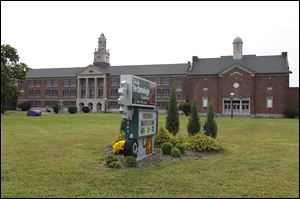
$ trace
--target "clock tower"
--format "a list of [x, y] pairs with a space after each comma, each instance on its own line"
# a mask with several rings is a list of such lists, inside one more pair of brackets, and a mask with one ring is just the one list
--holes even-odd
[[94, 56], [94, 65], [99, 66], [110, 66], [109, 59], [110, 55], [109, 50], [106, 50], [106, 39], [103, 33], [101, 33], [100, 37], [98, 39], [98, 49], [95, 49]]

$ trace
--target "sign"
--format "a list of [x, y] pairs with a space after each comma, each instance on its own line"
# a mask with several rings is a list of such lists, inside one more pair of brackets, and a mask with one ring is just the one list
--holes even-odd
[[132, 79], [132, 105], [146, 105], [155, 106], [155, 87], [156, 85], [152, 82], [133, 76]]
[[157, 129], [156, 128], [156, 122], [157, 112], [153, 110], [143, 110], [139, 111], [139, 118], [138, 135], [140, 137], [142, 137], [156, 134]]

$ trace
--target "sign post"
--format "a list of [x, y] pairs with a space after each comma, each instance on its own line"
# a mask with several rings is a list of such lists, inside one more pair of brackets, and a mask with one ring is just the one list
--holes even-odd
[[120, 80], [120, 87], [119, 92], [120, 96], [118, 102], [120, 105], [120, 111], [124, 112], [123, 118], [125, 119], [126, 128], [125, 131], [125, 139], [126, 139], [123, 152], [125, 156], [133, 156], [140, 160], [153, 153], [154, 145], [154, 136], [157, 132], [158, 120], [158, 112], [155, 108], [155, 103], [156, 85], [155, 83], [142, 78], [131, 75], [121, 75]]

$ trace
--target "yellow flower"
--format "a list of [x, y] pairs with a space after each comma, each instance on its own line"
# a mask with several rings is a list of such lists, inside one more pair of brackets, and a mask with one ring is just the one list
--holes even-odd
[[124, 149], [125, 140], [121, 140], [117, 142], [113, 145], [113, 153], [116, 154], [117, 154]]

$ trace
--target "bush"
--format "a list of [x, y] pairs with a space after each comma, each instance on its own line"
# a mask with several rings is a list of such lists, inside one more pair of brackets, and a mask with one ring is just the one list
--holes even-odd
[[68, 108], [68, 112], [71, 114], [77, 113], [77, 107], [75, 106], [71, 106]]
[[217, 140], [209, 136], [204, 135], [204, 134], [199, 133], [195, 135], [190, 137], [188, 141], [187, 148], [191, 150], [199, 152], [210, 151], [222, 151], [223, 149], [223, 148]]
[[197, 105], [195, 100], [193, 100], [191, 109], [191, 113], [190, 117], [188, 121], [187, 128], [187, 132], [188, 130], [189, 135], [194, 135], [200, 131], [200, 122], [197, 109]]
[[22, 102], [24, 103], [20, 103], [18, 106], [18, 109], [19, 107], [22, 111], [26, 111], [30, 110], [31, 106], [32, 105], [28, 102]]
[[108, 165], [112, 162], [118, 161], [118, 158], [114, 156], [110, 155], [105, 158], [106, 165]]
[[121, 131], [122, 132], [117, 132], [118, 136], [116, 140], [115, 139], [115, 143], [122, 140], [125, 140], [125, 132]]
[[212, 105], [209, 105], [208, 110], [207, 118], [206, 122], [205, 122], [203, 127], [204, 127], [205, 134], [214, 138], [218, 137], [217, 136], [217, 125], [214, 119], [214, 114]]
[[131, 156], [126, 156], [125, 159], [125, 163], [126, 167], [130, 168], [134, 168], [137, 167], [137, 161], [135, 157]]
[[167, 142], [163, 143], [161, 147], [163, 154], [170, 154], [171, 149], [173, 148], [173, 144], [170, 143], [170, 142]]
[[125, 140], [121, 140], [117, 142], [113, 145], [113, 153], [116, 154], [122, 153], [124, 149]]
[[90, 112], [90, 108], [87, 106], [83, 106], [82, 108], [82, 112], [85, 113], [89, 113]]
[[110, 163], [109, 163], [108, 167], [111, 168], [121, 168], [121, 164], [119, 162], [115, 161], [114, 161]]
[[191, 107], [189, 103], [183, 103], [178, 106], [178, 110], [184, 111], [182, 112], [186, 115], [184, 116], [188, 116], [189, 115], [191, 111]]
[[177, 105], [176, 94], [176, 88], [174, 83], [173, 83], [170, 94], [169, 103], [169, 105], [167, 111], [166, 121], [165, 126], [166, 124], [166, 129], [174, 135], [175, 135], [178, 133], [179, 129], [179, 117]]
[[182, 155], [181, 151], [177, 148], [175, 147], [173, 147], [170, 152], [170, 155], [174, 157], [181, 157]]
[[57, 104], [56, 103], [53, 107], [53, 112], [55, 112], [57, 114], [59, 111], [59, 105]]
[[174, 146], [179, 149], [182, 154], [184, 154], [186, 149], [185, 145], [181, 143], [178, 143]]
[[299, 110], [298, 110], [294, 108], [286, 108], [283, 113], [286, 118], [294, 118], [299, 116]]
[[155, 142], [154, 142], [156, 147], [160, 148], [163, 143], [168, 142], [172, 143], [174, 146], [177, 142], [176, 138], [172, 134], [162, 127], [161, 128], [160, 126], [159, 131], [155, 137]]
[[46, 108], [46, 112], [50, 112], [52, 111], [48, 108]]
[[120, 127], [120, 133], [121, 131], [125, 132], [126, 130], [126, 123], [124, 118], [122, 118], [122, 121]]

